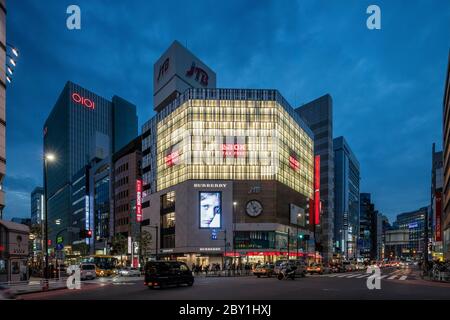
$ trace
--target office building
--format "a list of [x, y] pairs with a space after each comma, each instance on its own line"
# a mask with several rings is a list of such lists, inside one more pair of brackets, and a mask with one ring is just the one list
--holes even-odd
[[443, 237], [442, 222], [442, 197], [444, 173], [443, 170], [443, 155], [442, 151], [436, 151], [436, 147], [433, 142], [432, 149], [432, 169], [431, 190], [430, 223], [430, 232], [429, 237], [431, 240], [431, 255], [433, 260], [443, 260], [443, 246], [442, 241]]
[[114, 234], [120, 234], [126, 238], [131, 237], [134, 242], [138, 238], [140, 231], [140, 223], [142, 220], [142, 150], [141, 137], [139, 136], [113, 155], [114, 176], [114, 210], [115, 214], [114, 229]]
[[377, 232], [376, 227], [376, 218], [378, 213], [375, 209], [375, 205], [371, 201], [371, 193], [360, 193], [360, 206], [359, 229], [359, 243], [358, 248], [360, 257], [366, 260], [375, 260], [377, 255], [376, 244], [377, 240], [376, 239]]
[[449, 53], [445, 85], [444, 89], [443, 108], [443, 170], [444, 174], [443, 191], [443, 214], [442, 218], [443, 238], [443, 255], [445, 259], [450, 259], [450, 51]]
[[[65, 86], [44, 125], [44, 154], [55, 154], [56, 161], [47, 163], [47, 184], [48, 210], [49, 239], [54, 239], [58, 233], [64, 241], [64, 245], [70, 247], [74, 241], [80, 242], [78, 233], [66, 228], [79, 228], [86, 227], [93, 228], [94, 217], [85, 214], [99, 208], [93, 207], [93, 200], [89, 198], [79, 199], [78, 186], [81, 171], [88, 165], [102, 161], [110, 161], [112, 154], [137, 136], [137, 124], [136, 107], [132, 104], [119, 97], [115, 96], [110, 101], [80, 86], [69, 81]], [[111, 223], [106, 224], [106, 214], [102, 213], [102, 225], [101, 230], [106, 230]], [[84, 212], [75, 210], [74, 206], [81, 203], [84, 199]], [[104, 231], [98, 231], [101, 237]], [[77, 213], [73, 214], [74, 209]]]
[[7, 50], [6, 33], [6, 0], [0, 0], [0, 75], [1, 73], [0, 80], [0, 221], [3, 215], [3, 210], [5, 206], [5, 196], [3, 188], [3, 183], [6, 172], [6, 54]]
[[423, 207], [415, 211], [407, 212], [397, 215], [396, 221], [394, 223], [394, 227], [397, 229], [404, 230], [408, 231], [409, 237], [408, 243], [402, 246], [401, 250], [401, 254], [403, 257], [418, 258], [422, 258], [425, 252], [425, 218], [429, 209], [428, 207]]
[[32, 225], [40, 225], [43, 218], [44, 208], [44, 189], [41, 187], [36, 187], [31, 193], [31, 198], [30, 196], [31, 202], [30, 206], [31, 210], [31, 221]]
[[343, 136], [333, 139], [335, 180], [334, 199], [335, 199], [334, 212], [335, 217], [334, 222], [334, 230], [335, 252], [346, 259], [356, 259], [358, 255], [357, 244], [359, 237], [360, 194], [359, 190], [360, 180], [360, 166], [358, 161], [344, 137]]
[[[144, 219], [154, 235], [158, 231], [158, 250], [152, 252], [164, 257], [202, 264], [241, 262], [274, 261], [282, 257], [306, 255], [314, 256], [314, 242], [297, 240], [300, 234], [313, 238], [308, 207], [310, 199], [314, 197], [314, 172], [313, 133], [277, 90], [227, 89], [209, 88], [215, 85], [215, 74], [188, 50], [177, 43], [170, 47], [156, 63], [154, 69], [155, 80], [163, 69], [163, 77], [182, 79], [181, 83], [190, 83], [190, 87], [183, 92], [184, 85], [167, 91], [158, 101], [166, 101], [162, 107], [156, 100], [155, 106], [158, 113], [143, 126], [142, 135], [143, 197], [142, 204]], [[166, 61], [171, 61], [167, 71], [165, 65]], [[171, 70], [170, 65], [177, 67]]]
[[311, 129], [314, 135], [314, 154], [320, 157], [320, 199], [322, 203], [322, 208], [320, 220], [320, 224], [316, 229], [318, 236], [318, 247], [323, 254], [323, 258], [327, 263], [333, 256], [334, 220], [334, 161], [333, 136], [333, 113], [332, 100], [331, 96], [327, 94], [296, 109], [296, 111]]

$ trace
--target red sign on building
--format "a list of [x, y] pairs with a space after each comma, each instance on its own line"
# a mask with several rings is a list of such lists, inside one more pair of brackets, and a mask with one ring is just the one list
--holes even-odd
[[442, 210], [442, 196], [441, 192], [436, 192], [435, 195], [435, 241], [442, 241], [442, 237], [441, 236], [442, 232], [441, 228]]
[[241, 157], [245, 156], [245, 150], [246, 152], [245, 144], [236, 144], [230, 143], [232, 144], [222, 144], [222, 145], [221, 149], [224, 157]]
[[174, 150], [169, 154], [165, 156], [165, 162], [168, 167], [172, 167], [174, 165], [178, 163], [179, 157], [179, 152], [178, 150]]
[[83, 97], [79, 94], [77, 93], [73, 93], [72, 96], [72, 100], [76, 103], [80, 104], [87, 108], [95, 110], [95, 102], [87, 98]]
[[299, 162], [294, 155], [291, 155], [289, 158], [289, 164], [292, 169], [296, 171], [300, 170], [299, 169]]
[[136, 221], [138, 222], [142, 222], [142, 180], [136, 180]]
[[320, 199], [320, 155], [316, 155], [318, 156], [315, 156], [314, 177], [314, 211], [315, 223], [317, 226], [320, 222], [320, 206], [321, 208]]

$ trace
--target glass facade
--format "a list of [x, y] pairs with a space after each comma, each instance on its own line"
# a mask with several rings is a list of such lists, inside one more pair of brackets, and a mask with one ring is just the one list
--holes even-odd
[[231, 180], [276, 180], [284, 184], [306, 196], [311, 196], [313, 192], [313, 142], [311, 135], [295, 113], [275, 90], [259, 90], [191, 89], [179, 100], [180, 106], [157, 123], [157, 191], [162, 190], [190, 179]]

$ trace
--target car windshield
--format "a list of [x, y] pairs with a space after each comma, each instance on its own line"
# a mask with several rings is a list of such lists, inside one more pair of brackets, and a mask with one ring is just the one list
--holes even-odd
[[81, 268], [83, 270], [95, 270], [95, 265], [82, 265]]

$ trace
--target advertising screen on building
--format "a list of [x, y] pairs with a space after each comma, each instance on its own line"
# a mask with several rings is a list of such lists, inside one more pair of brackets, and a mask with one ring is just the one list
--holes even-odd
[[221, 196], [221, 192], [199, 192], [200, 202], [200, 228], [221, 228], [221, 219], [222, 209]]

